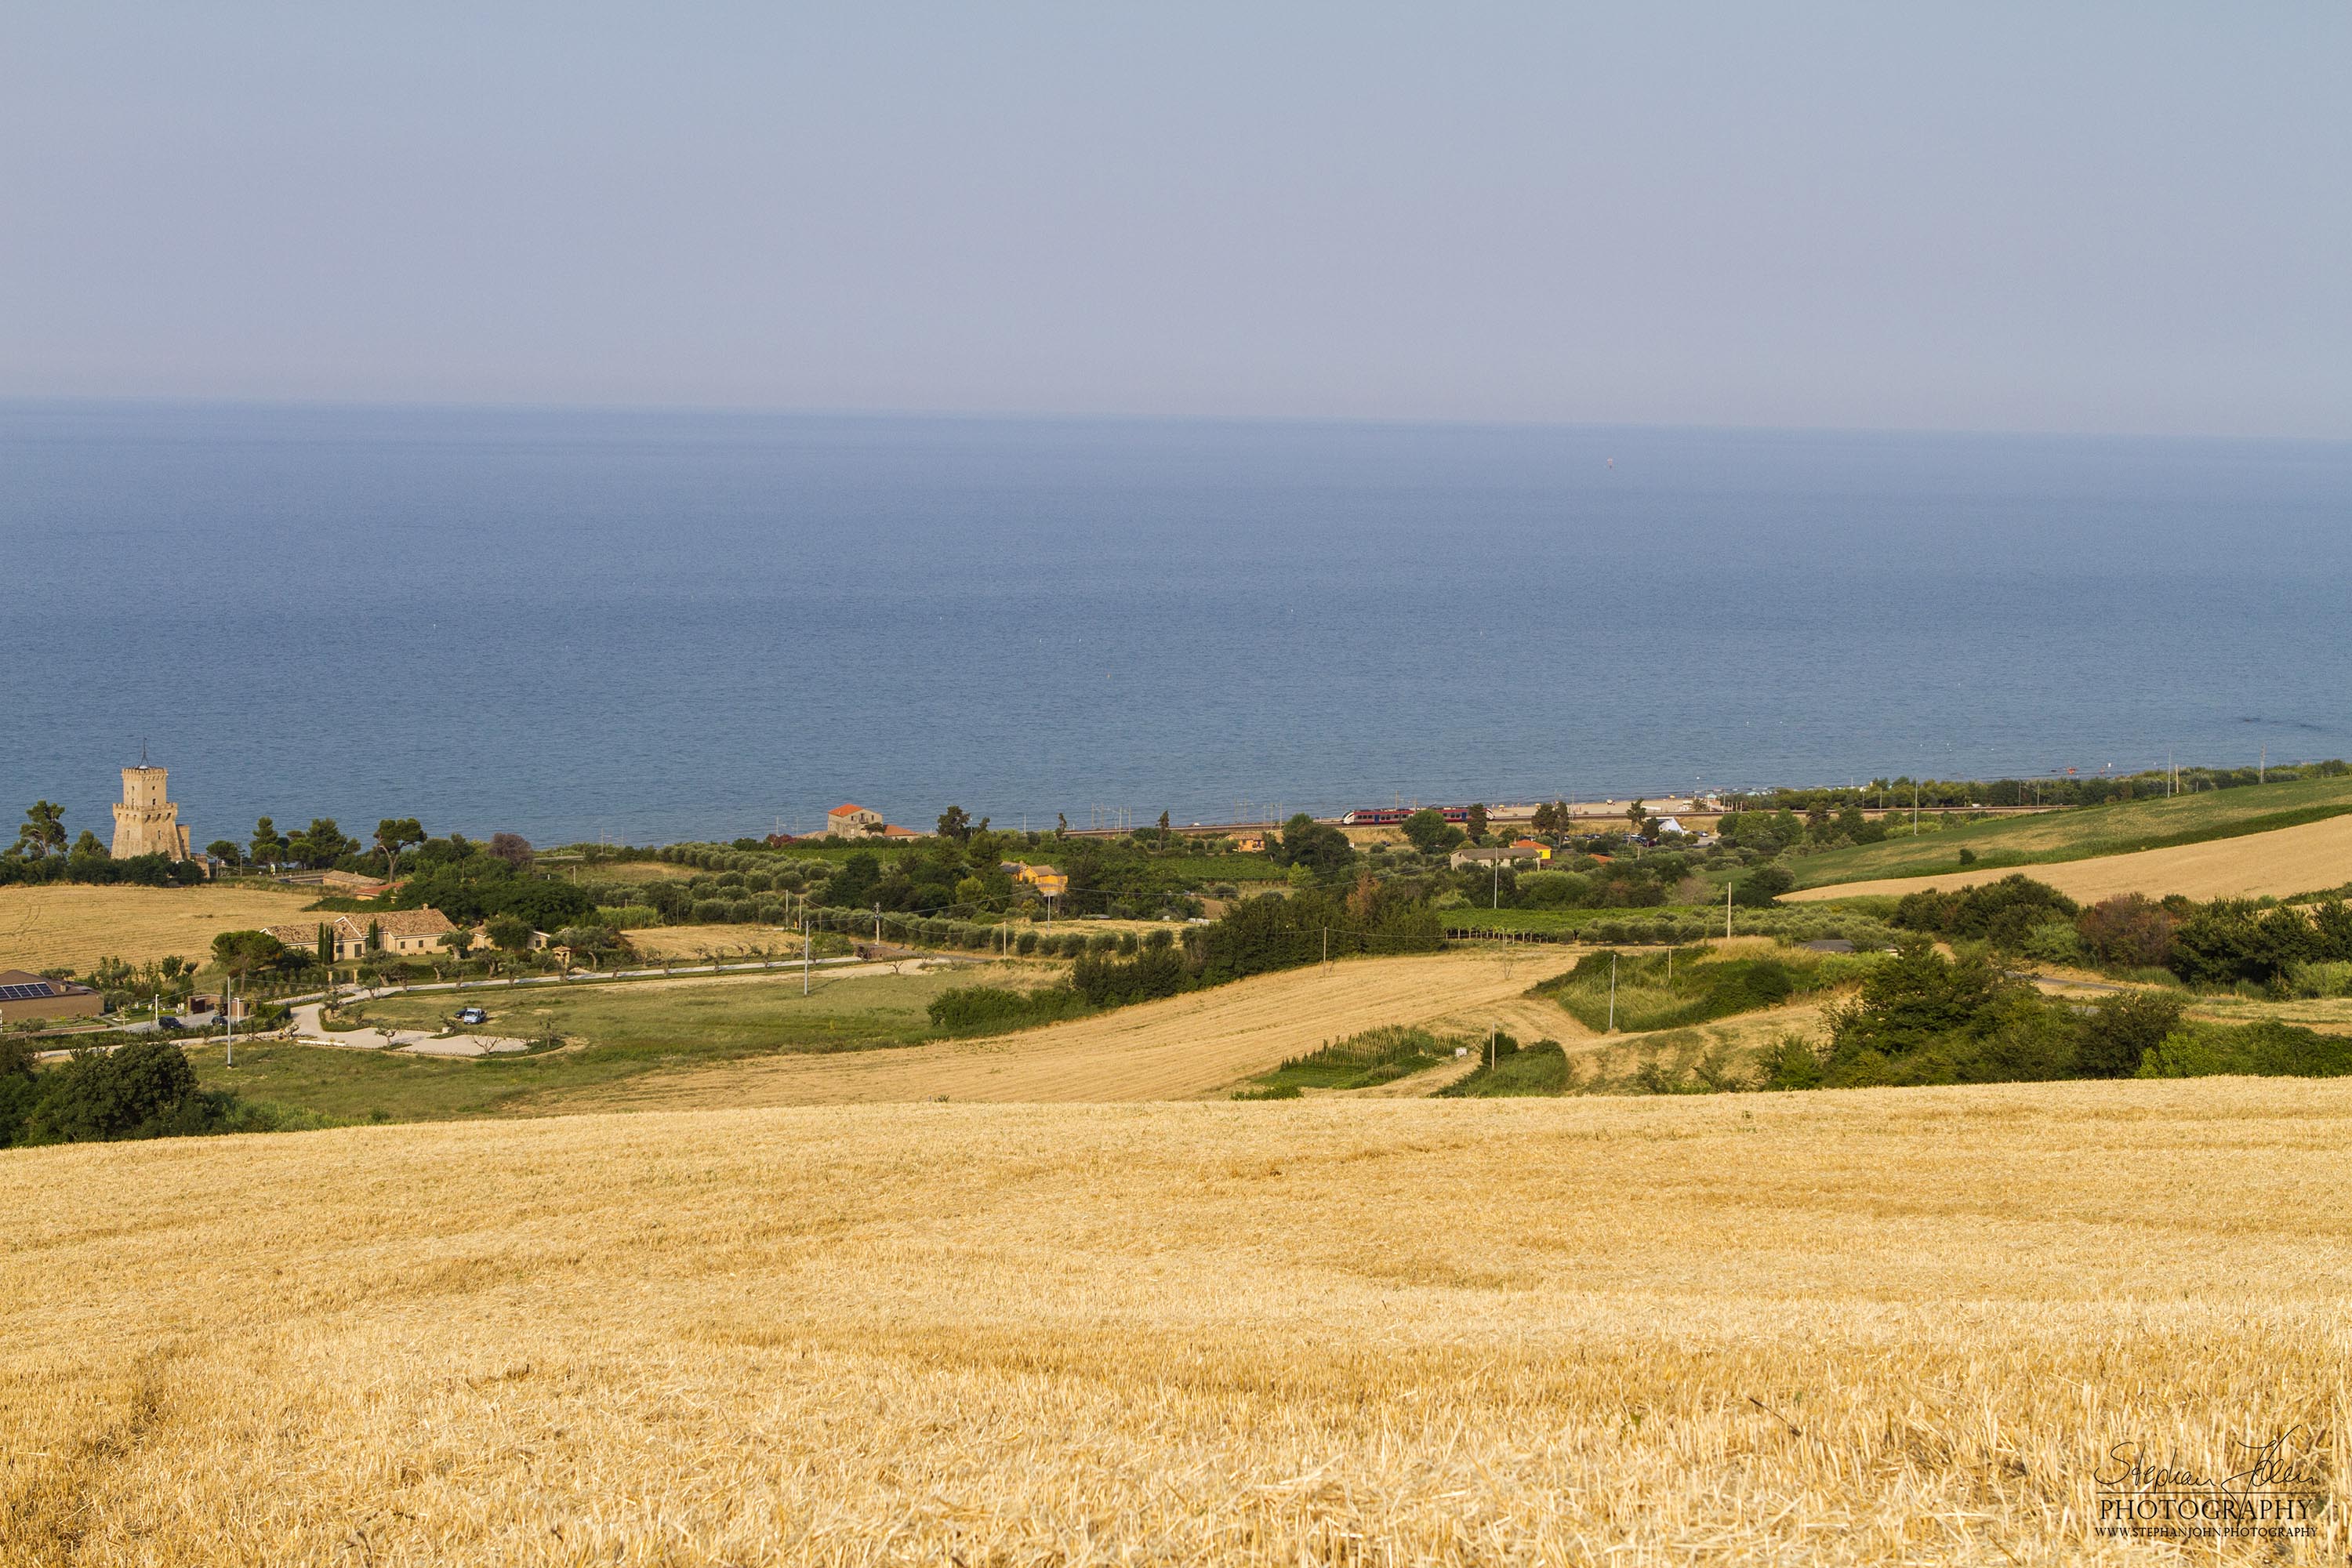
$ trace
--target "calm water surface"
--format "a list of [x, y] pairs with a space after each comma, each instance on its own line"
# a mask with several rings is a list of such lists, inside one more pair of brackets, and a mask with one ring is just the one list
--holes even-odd
[[1005, 822], [1086, 824], [1098, 805], [1185, 820], [1406, 799], [1505, 799], [2076, 767], [2352, 755], [2345, 621], [2352, 573], [2352, 447], [2315, 444], [1675, 431], [517, 412], [55, 406], [0, 404], [0, 658], [14, 713], [0, 746], [0, 807], [49, 796], [105, 837], [114, 770], [149, 747], [201, 841], [331, 815], [350, 830], [413, 813], [433, 829], [648, 841], [810, 826], [845, 797], [922, 826], [950, 801]]

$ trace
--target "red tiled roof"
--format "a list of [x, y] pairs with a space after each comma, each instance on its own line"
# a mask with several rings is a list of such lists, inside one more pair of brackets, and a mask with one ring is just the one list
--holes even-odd
[[865, 812], [867, 809], [852, 803], [845, 803], [828, 813], [828, 816], [836, 816]]

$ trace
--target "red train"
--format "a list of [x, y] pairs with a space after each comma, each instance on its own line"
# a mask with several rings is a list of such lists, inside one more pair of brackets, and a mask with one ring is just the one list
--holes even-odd
[[[1342, 825], [1348, 826], [1389, 826], [1402, 824], [1420, 808], [1390, 807], [1386, 808], [1360, 808], [1347, 812], [1339, 819]], [[1430, 808], [1437, 810], [1446, 822], [1459, 824], [1467, 822], [1469, 811], [1465, 805]]]

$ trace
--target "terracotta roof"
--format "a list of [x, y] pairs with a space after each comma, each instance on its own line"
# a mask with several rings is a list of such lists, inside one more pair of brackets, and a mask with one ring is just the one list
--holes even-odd
[[350, 923], [358, 934], [364, 935], [370, 924], [374, 923], [383, 936], [436, 935], [454, 930], [454, 925], [440, 910], [427, 908], [359, 915], [347, 914], [338, 917], [338, 923]]
[[885, 825], [882, 828], [883, 837], [922, 837], [920, 833], [915, 830], [894, 825]]
[[[372, 922], [383, 937], [409, 936], [436, 936], [457, 929], [440, 910], [431, 909], [335, 914], [323, 922], [334, 927], [339, 940], [363, 940]], [[309, 948], [316, 943], [317, 922], [310, 925], [284, 924], [260, 928], [288, 946]]]
[[865, 813], [867, 809], [852, 803], [845, 803], [827, 814], [829, 817]]

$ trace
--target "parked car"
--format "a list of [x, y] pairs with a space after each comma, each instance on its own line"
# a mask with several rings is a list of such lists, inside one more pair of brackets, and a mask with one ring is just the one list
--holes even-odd
[[470, 1005], [459, 1009], [456, 1016], [457, 1022], [470, 1026], [481, 1025], [488, 1022], [488, 1016], [483, 1008]]

